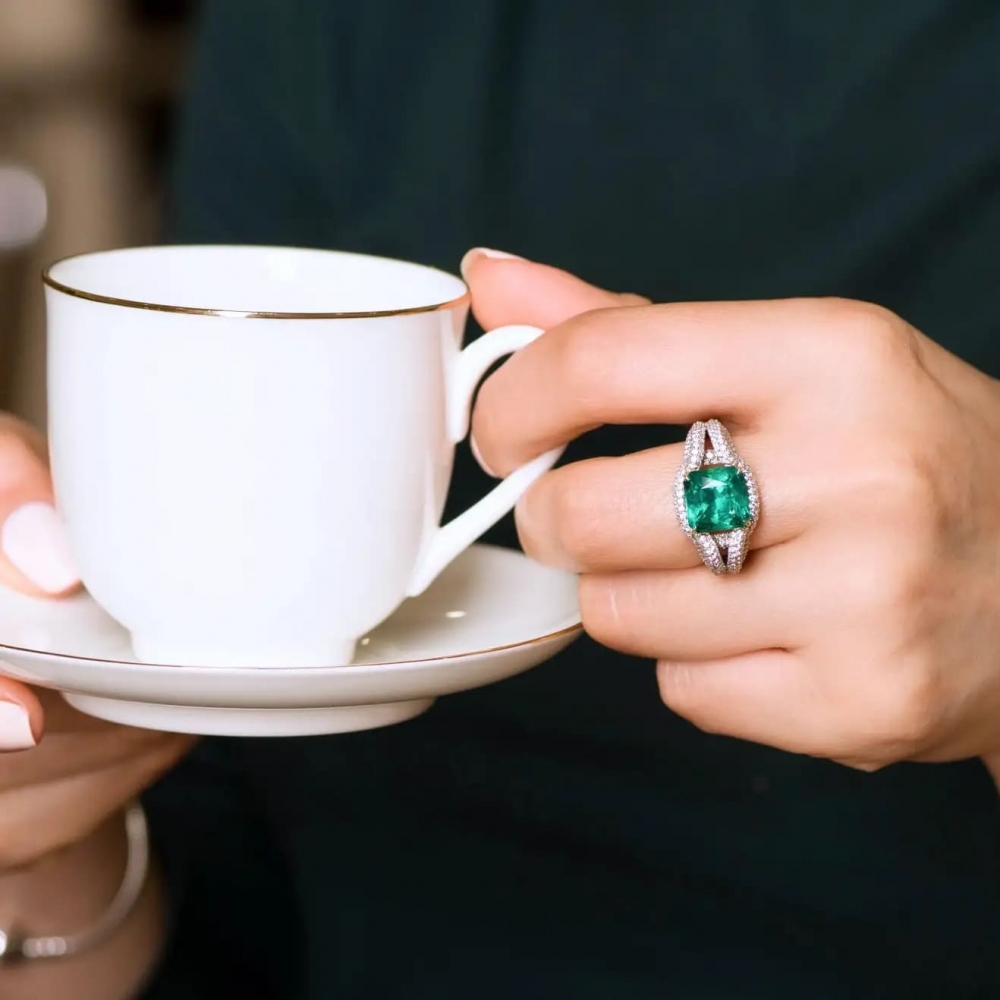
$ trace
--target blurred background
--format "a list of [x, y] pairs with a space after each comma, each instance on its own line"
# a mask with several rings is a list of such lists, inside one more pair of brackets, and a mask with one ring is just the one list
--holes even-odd
[[[0, 0], [0, 185], [16, 176], [25, 184], [25, 170], [43, 184], [48, 206], [47, 220], [38, 238], [23, 238], [40, 214], [40, 202], [18, 196], [18, 205], [5, 204], [0, 188], [0, 409], [12, 410], [42, 428], [45, 423], [44, 316], [39, 272], [47, 264], [69, 254], [157, 241], [161, 219], [165, 161], [197, 0]], [[4, 227], [17, 229], [19, 220], [23, 237], [4, 246]]]

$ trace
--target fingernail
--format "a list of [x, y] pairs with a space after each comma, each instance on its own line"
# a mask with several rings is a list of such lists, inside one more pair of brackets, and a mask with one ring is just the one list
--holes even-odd
[[477, 247], [469, 250], [464, 256], [460, 264], [460, 271], [463, 277], [466, 277], [467, 270], [473, 259], [477, 256], [484, 256], [493, 259], [522, 260], [525, 258], [504, 251], [481, 247]]
[[488, 475], [494, 478], [500, 478], [488, 465], [483, 458], [474, 437], [470, 436], [469, 441], [469, 445], [473, 456], [484, 472]]
[[28, 714], [24, 708], [16, 703], [5, 701], [0, 701], [0, 752], [10, 752], [28, 749], [34, 747], [37, 742], [32, 731]]
[[50, 594], [62, 593], [79, 583], [79, 576], [62, 520], [53, 505], [43, 502], [32, 502], [19, 507], [8, 516], [0, 533], [0, 548], [11, 564], [38, 587]]

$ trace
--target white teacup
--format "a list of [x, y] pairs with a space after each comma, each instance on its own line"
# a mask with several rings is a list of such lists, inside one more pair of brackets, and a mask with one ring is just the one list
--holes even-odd
[[557, 460], [559, 451], [547, 453], [518, 470], [460, 517], [439, 528], [457, 442], [467, 435], [471, 395], [491, 363], [540, 336], [537, 328], [516, 325], [492, 331], [461, 351], [470, 295], [462, 280], [434, 269], [401, 261], [329, 251], [266, 247], [184, 246], [129, 249], [84, 255], [59, 262], [47, 270], [49, 435], [55, 491], [83, 581], [94, 598], [131, 633], [135, 654], [147, 662], [233, 666], [306, 666], [350, 663], [356, 642], [408, 597], [423, 591], [449, 562], [513, 507], [521, 493]]

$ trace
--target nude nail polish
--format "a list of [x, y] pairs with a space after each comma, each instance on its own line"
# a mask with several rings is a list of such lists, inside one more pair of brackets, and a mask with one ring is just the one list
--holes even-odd
[[32, 748], [37, 744], [31, 729], [29, 717], [25, 709], [16, 703], [5, 701], [0, 701], [0, 752], [12, 752]]
[[494, 478], [500, 478], [487, 464], [483, 459], [474, 437], [469, 437], [469, 446], [473, 456], [484, 472], [488, 475]]
[[79, 575], [74, 562], [61, 518], [53, 506], [44, 502], [30, 502], [14, 510], [7, 518], [0, 530], [0, 548], [11, 564], [46, 593], [57, 594], [65, 591], [79, 583]]
[[469, 250], [464, 256], [460, 264], [460, 271], [464, 278], [469, 265], [476, 256], [484, 256], [493, 259], [520, 260], [524, 260], [524, 258], [504, 251], [481, 247], [476, 247]]

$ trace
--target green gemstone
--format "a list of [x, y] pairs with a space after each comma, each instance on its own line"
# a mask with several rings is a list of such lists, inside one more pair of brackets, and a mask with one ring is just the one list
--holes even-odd
[[708, 466], [689, 473], [683, 482], [688, 525], [694, 531], [700, 533], [713, 533], [730, 531], [744, 527], [751, 522], [749, 491], [745, 475], [738, 467], [729, 465]]

